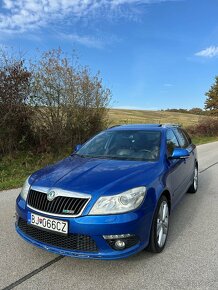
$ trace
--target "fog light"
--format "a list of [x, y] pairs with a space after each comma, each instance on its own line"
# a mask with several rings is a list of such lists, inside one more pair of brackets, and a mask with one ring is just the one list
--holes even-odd
[[124, 249], [126, 245], [124, 241], [120, 240], [117, 240], [115, 243], [115, 247], [119, 250], [120, 250]]
[[103, 237], [111, 248], [114, 250], [120, 251], [126, 249], [127, 249], [134, 246], [139, 243], [139, 239], [136, 235], [132, 234], [121, 234], [119, 235], [103, 235]]

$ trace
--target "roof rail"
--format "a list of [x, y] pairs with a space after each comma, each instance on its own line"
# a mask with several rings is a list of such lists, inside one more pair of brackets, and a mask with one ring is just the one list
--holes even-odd
[[179, 124], [167, 123], [163, 124], [160, 125], [163, 127], [180, 127], [183, 125]]
[[119, 123], [118, 125], [114, 125], [107, 128], [107, 129], [111, 129], [112, 128], [121, 126]]

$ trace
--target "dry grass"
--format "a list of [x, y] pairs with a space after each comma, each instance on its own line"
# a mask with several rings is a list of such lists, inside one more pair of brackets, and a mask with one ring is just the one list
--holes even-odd
[[143, 123], [173, 123], [180, 124], [185, 127], [190, 126], [196, 124], [201, 120], [202, 120], [207, 117], [200, 115], [173, 112], [157, 111], [134, 110], [116, 109], [110, 109], [109, 111], [109, 115], [110, 125], [124, 124]]

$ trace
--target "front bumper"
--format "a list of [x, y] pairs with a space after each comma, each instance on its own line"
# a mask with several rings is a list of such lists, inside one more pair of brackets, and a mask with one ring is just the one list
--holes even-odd
[[[38, 247], [57, 254], [66, 256], [70, 256], [78, 258], [103, 259], [109, 260], [114, 259], [125, 258], [140, 251], [148, 245], [149, 240], [152, 215], [152, 211], [138, 210], [136, 211], [117, 215], [95, 216], [84, 216], [73, 218], [61, 218], [69, 223], [69, 235], [87, 235], [96, 243], [97, 251], [93, 252], [78, 250], [73, 250], [53, 245], [50, 243], [43, 242], [32, 237], [26, 233], [18, 226], [18, 222], [16, 222], [16, 230], [21, 237], [28, 242]], [[103, 237], [103, 235], [119, 235], [122, 234], [130, 234], [135, 235], [138, 239], [138, 243], [126, 249], [120, 250], [114, 250]], [[26, 203], [18, 196], [16, 205], [17, 217], [27, 222], [27, 215], [30, 211], [34, 213], [39, 214], [37, 211], [31, 210], [26, 207]], [[57, 218], [50, 215], [44, 214], [44, 216], [57, 219]], [[45, 235], [49, 235], [48, 230]]]

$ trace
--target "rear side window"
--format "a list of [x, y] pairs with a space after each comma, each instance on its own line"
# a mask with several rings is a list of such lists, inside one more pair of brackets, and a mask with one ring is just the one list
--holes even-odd
[[181, 148], [187, 148], [190, 144], [186, 136], [180, 128], [175, 128], [174, 131], [177, 137]]
[[174, 133], [170, 128], [169, 130], [168, 128], [166, 137], [167, 141], [166, 139], [167, 143], [167, 149], [169, 154], [172, 155], [174, 148], [178, 148], [179, 146], [178, 140], [177, 139]]
[[186, 137], [188, 141], [189, 145], [192, 144], [192, 141], [190, 137], [186, 131], [184, 130], [182, 130], [183, 134], [185, 134]]

